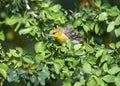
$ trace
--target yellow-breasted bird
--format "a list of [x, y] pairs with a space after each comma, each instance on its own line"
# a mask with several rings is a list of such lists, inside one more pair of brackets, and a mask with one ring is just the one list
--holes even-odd
[[55, 38], [59, 43], [63, 43], [65, 41], [69, 39], [71, 40], [73, 44], [77, 44], [81, 42], [91, 48], [93, 48], [91, 46], [84, 41], [85, 36], [80, 34], [79, 32], [73, 29], [65, 27], [61, 28], [59, 28], [51, 30], [49, 33], [49, 35]]

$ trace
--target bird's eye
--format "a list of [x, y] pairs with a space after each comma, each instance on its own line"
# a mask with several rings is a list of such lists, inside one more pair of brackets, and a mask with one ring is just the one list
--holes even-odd
[[53, 35], [57, 34], [55, 33], [57, 32], [53, 32]]

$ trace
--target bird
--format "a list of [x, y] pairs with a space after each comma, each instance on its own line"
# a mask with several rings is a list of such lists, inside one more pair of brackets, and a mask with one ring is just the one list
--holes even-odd
[[59, 27], [59, 28], [51, 30], [50, 29], [49, 36], [51, 36], [57, 40], [57, 42], [61, 44], [67, 40], [71, 40], [72, 43], [75, 44], [83, 43], [84, 44], [91, 48], [93, 47], [91, 46], [87, 43], [84, 41], [85, 36], [80, 34], [77, 30], [71, 28], [63, 27]]

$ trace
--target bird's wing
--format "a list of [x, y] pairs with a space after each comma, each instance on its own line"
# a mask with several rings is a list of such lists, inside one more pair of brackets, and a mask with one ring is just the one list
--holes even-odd
[[85, 36], [82, 35], [77, 31], [73, 29], [67, 28], [62, 28], [62, 31], [69, 39], [79, 41], [85, 37]]

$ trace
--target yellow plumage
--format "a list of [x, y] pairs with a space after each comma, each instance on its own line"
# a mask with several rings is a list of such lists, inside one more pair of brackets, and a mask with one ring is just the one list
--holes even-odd
[[51, 30], [49, 33], [52, 37], [53, 37], [60, 43], [62, 43], [67, 40], [70, 39], [74, 45], [75, 44], [80, 43], [82, 40], [83, 44], [84, 44], [91, 48], [92, 48], [90, 45], [83, 41], [83, 40], [85, 37], [86, 36], [82, 35], [77, 31], [76, 30], [64, 27], [65, 28], [60, 28]]

